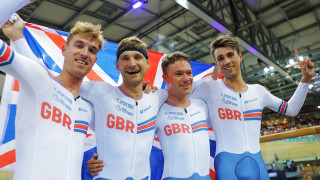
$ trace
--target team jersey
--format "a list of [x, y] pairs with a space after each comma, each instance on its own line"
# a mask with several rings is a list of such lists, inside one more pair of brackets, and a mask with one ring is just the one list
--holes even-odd
[[164, 103], [159, 111], [156, 123], [156, 132], [160, 142], [164, 157], [164, 167], [162, 179], [170, 180], [174, 180], [183, 178], [185, 180], [200, 180], [211, 179], [209, 174], [210, 158], [209, 137], [207, 123], [208, 116], [206, 104], [202, 100], [196, 99], [190, 99], [190, 105], [185, 109], [177, 106], [167, 101]]
[[88, 129], [88, 125], [93, 117], [93, 110], [91, 105], [80, 97], [74, 98], [73, 94], [65, 88], [59, 80], [51, 76], [47, 72], [42, 66], [32, 60], [12, 51], [9, 46], [0, 41], [0, 70], [17, 78], [19, 82], [20, 89], [15, 122], [16, 164], [14, 179], [38, 180], [49, 179], [55, 180], [59, 179], [76, 180], [81, 179], [81, 170], [84, 148], [84, 143]]
[[[266, 168], [261, 156], [259, 140], [261, 124], [261, 116], [264, 107], [268, 107], [272, 110], [282, 114], [293, 116], [297, 114], [303, 105], [308, 89], [308, 83], [300, 83], [292, 98], [286, 102], [274, 96], [261, 85], [245, 85], [247, 86], [244, 92], [239, 93], [226, 84], [221, 80], [214, 81], [210, 76], [194, 83], [194, 87], [191, 98], [199, 98], [205, 101], [208, 105], [210, 121], [214, 131], [217, 145], [216, 148], [215, 167], [217, 179], [244, 179], [248, 178], [257, 179], [269, 179]], [[260, 177], [256, 176], [258, 168], [260, 171]], [[250, 173], [249, 164], [253, 173]], [[240, 169], [245, 167], [246, 171]], [[234, 160], [238, 157], [238, 161]]]
[[147, 94], [143, 94], [139, 100], [135, 100], [120, 87], [116, 87], [104, 82], [84, 82], [80, 89], [81, 96], [91, 102], [94, 106], [95, 118], [94, 124], [96, 137], [97, 148], [99, 159], [103, 160], [106, 166], [103, 169], [95, 179], [125, 179], [129, 178], [138, 179], [150, 179], [150, 166], [149, 159], [155, 134], [155, 125], [159, 108], [167, 98], [167, 92], [160, 90], [154, 93]]
[[0, 21], [0, 27], [1, 27], [9, 20], [10, 16], [20, 9], [21, 8], [30, 3], [30, 0], [1, 0], [0, 7], [1, 16]]

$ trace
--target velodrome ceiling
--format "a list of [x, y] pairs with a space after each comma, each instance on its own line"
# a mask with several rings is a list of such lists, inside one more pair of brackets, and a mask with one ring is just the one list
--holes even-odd
[[[183, 0], [143, 0], [141, 8], [133, 9], [132, 4], [137, 0], [38, 0], [22, 9], [18, 13], [25, 21], [65, 31], [69, 31], [76, 21], [88, 21], [102, 24], [105, 38], [109, 41], [118, 42], [123, 38], [135, 35], [148, 43], [150, 50], [165, 53], [176, 51], [181, 51], [190, 55], [193, 60], [206, 63], [213, 64], [213, 59], [210, 55], [210, 43], [214, 38], [222, 33], [229, 33], [235, 35], [240, 41], [243, 46], [242, 51], [244, 55], [244, 60], [242, 64], [242, 70], [245, 81], [249, 83], [259, 83], [270, 89], [272, 93], [283, 99], [289, 99], [297, 86], [294, 82], [298, 82], [301, 76], [300, 70], [296, 68], [296, 64], [290, 64], [290, 59], [294, 59], [294, 50], [297, 49], [302, 56], [309, 56], [315, 64], [315, 73], [319, 73], [320, 55], [320, 0], [314, 0]], [[313, 85], [308, 96], [309, 100], [319, 105], [320, 80], [319, 76], [315, 76], [312, 81]]]

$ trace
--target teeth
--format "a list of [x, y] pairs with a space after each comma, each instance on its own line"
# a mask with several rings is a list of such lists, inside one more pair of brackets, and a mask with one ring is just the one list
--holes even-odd
[[86, 65], [86, 62], [78, 60], [76, 61], [81, 64]]

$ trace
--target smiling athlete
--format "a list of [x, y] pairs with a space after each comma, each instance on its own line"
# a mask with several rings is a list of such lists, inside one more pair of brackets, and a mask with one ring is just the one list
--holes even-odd
[[210, 121], [215, 135], [217, 144], [216, 149], [215, 163], [216, 177], [219, 180], [236, 180], [241, 179], [264, 180], [269, 178], [265, 164], [261, 156], [259, 141], [262, 113], [263, 108], [267, 107], [279, 113], [294, 116], [299, 112], [304, 102], [308, 90], [308, 86], [314, 73], [313, 68], [313, 63], [307, 58], [300, 62], [296, 51], [296, 58], [302, 72], [302, 77], [297, 89], [291, 99], [287, 102], [275, 97], [262, 86], [256, 84], [252, 85], [246, 84], [242, 78], [240, 67], [240, 63], [242, 60], [242, 54], [239, 50], [240, 43], [230, 35], [223, 35], [213, 41], [211, 46], [216, 65], [220, 70], [225, 78], [215, 81], [210, 77], [195, 82], [192, 98], [199, 98], [205, 101], [208, 105]]

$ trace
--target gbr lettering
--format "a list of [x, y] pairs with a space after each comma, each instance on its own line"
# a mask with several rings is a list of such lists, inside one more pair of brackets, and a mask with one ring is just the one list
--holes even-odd
[[238, 120], [242, 121], [241, 116], [241, 112], [240, 112], [236, 110], [232, 110], [227, 108], [223, 109], [225, 108], [218, 108], [218, 112], [220, 119], [234, 120]]
[[116, 116], [116, 117], [112, 114], [108, 114], [107, 119], [107, 127], [112, 129], [113, 128], [120, 130], [124, 130], [128, 132], [134, 133], [134, 123], [119, 116]]
[[60, 109], [54, 106], [52, 106], [47, 102], [43, 102], [41, 106], [41, 117], [44, 119], [50, 119], [54, 122], [59, 124], [62, 123], [62, 126], [66, 127], [66, 125], [68, 129], [71, 130], [71, 127], [70, 127], [72, 123], [71, 119], [67, 114], [63, 113], [62, 112]]

